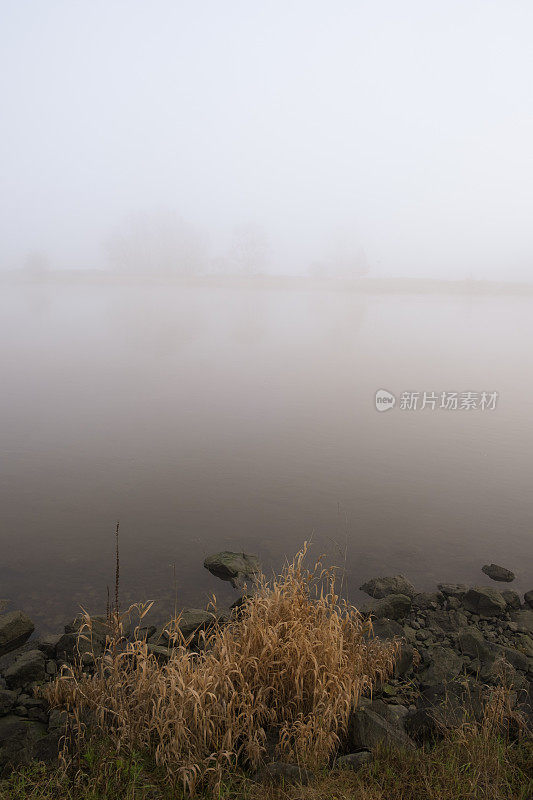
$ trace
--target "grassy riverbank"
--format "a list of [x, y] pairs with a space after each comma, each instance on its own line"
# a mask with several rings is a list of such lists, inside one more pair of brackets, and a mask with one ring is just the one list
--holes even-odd
[[[271, 787], [255, 782], [251, 775], [239, 771], [225, 776], [217, 793], [207, 791], [198, 794], [197, 798], [225, 798], [229, 800], [368, 800], [530, 800], [533, 795], [533, 745], [531, 740], [512, 741], [503, 733], [472, 724], [449, 734], [436, 747], [410, 751], [396, 751], [378, 750], [372, 763], [355, 772], [345, 769], [321, 769], [309, 786], [290, 785]], [[87, 743], [67, 772], [40, 765], [18, 771], [0, 785], [0, 800], [176, 800], [183, 795], [180, 791], [169, 787], [163, 770], [157, 767], [152, 759], [135, 752], [118, 755], [111, 741], [96, 737], [94, 741]]]

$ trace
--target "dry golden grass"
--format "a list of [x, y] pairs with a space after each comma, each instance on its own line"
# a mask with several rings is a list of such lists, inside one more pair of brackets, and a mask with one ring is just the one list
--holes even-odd
[[[61, 676], [44, 691], [51, 705], [73, 711], [79, 723], [87, 710], [104, 733], [109, 734], [119, 752], [143, 751], [153, 755], [173, 786], [181, 785], [188, 795], [203, 787], [218, 791], [224, 778], [237, 766], [254, 769], [263, 763], [268, 753], [267, 741], [275, 743], [275, 756], [315, 769], [326, 765], [346, 729], [350, 711], [361, 695], [372, 691], [374, 685], [392, 672], [399, 645], [366, 638], [372, 625], [335, 593], [335, 568], [321, 569], [320, 558], [311, 571], [301, 568], [308, 543], [271, 583], [262, 575], [254, 595], [246, 600], [235, 619], [223, 627], [216, 622], [216, 601], [213, 597], [213, 627], [200, 634], [204, 646], [199, 654], [193, 657], [179, 628], [180, 615], [172, 620], [167, 629], [173, 645], [168, 663], [160, 665], [141, 640], [121, 646], [122, 619], [136, 608], [142, 620], [150, 606], [133, 606], [119, 618], [118, 597], [113, 615], [114, 632], [93, 676], [83, 675], [81, 668], [63, 668]], [[78, 725], [78, 747], [82, 743], [82, 724]], [[90, 638], [91, 620], [86, 614], [86, 627]]]
[[[482, 720], [471, 715], [467, 702], [464, 723], [457, 729], [446, 729], [444, 738], [433, 746], [404, 751], [376, 748], [373, 762], [356, 772], [339, 768], [319, 770], [310, 786], [288, 784], [275, 786], [257, 782], [239, 769], [227, 774], [216, 792], [208, 790], [196, 796], [199, 800], [335, 800], [530, 800], [533, 796], [533, 742], [527, 730], [516, 727], [510, 738], [508, 728], [509, 716], [512, 712], [512, 695], [505, 686], [496, 687], [485, 706]], [[183, 796], [169, 784], [164, 768], [156, 766], [152, 757], [134, 752], [117, 755], [114, 743], [96, 731], [87, 736], [78, 762], [68, 771], [40, 764], [20, 768], [0, 783], [0, 800], [147, 800], [178, 800]]]

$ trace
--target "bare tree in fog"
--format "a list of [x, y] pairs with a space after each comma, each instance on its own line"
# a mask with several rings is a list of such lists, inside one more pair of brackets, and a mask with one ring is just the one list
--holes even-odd
[[268, 262], [269, 246], [266, 234], [260, 226], [252, 223], [247, 223], [237, 226], [234, 230], [226, 264], [226, 268], [231, 274], [246, 275], [256, 275], [264, 272]]
[[110, 261], [115, 269], [126, 272], [139, 273], [171, 273], [190, 275], [200, 274], [205, 270], [207, 262], [207, 246], [204, 238], [199, 231], [172, 211], [155, 213], [145, 212], [129, 216], [121, 229], [111, 236], [107, 243], [107, 248]]

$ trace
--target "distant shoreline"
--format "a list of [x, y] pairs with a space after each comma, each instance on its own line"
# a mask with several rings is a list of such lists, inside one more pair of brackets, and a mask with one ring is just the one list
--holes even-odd
[[133, 285], [151, 284], [156, 285], [173, 285], [196, 288], [261, 289], [280, 290], [343, 291], [370, 294], [453, 294], [483, 296], [514, 295], [533, 295], [533, 283], [480, 280], [446, 280], [411, 278], [318, 278], [306, 276], [264, 275], [241, 276], [221, 275], [184, 276], [168, 273], [146, 274], [120, 273], [103, 270], [57, 270], [38, 275], [27, 274], [20, 270], [0, 272], [0, 282], [4, 284], [17, 285], [35, 284], [40, 285], [74, 284]]

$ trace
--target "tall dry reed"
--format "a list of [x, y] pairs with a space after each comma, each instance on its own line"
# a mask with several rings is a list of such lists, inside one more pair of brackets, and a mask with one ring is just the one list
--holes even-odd
[[[268, 743], [274, 743], [270, 754], [313, 769], [325, 765], [345, 732], [350, 711], [363, 693], [371, 692], [374, 685], [392, 672], [399, 644], [368, 638], [372, 623], [363, 620], [359, 612], [335, 593], [335, 568], [321, 569], [320, 558], [311, 571], [301, 568], [308, 543], [271, 583], [261, 574], [253, 595], [245, 600], [236, 617], [223, 627], [217, 622], [216, 601], [213, 597], [213, 626], [200, 634], [200, 654], [192, 654], [179, 628], [180, 614], [165, 629], [171, 643], [169, 662], [160, 664], [141, 639], [121, 646], [116, 637], [109, 640], [105, 655], [98, 659], [94, 676], [83, 675], [80, 668], [63, 668], [62, 674], [46, 691], [51, 705], [73, 711], [79, 721], [83, 711], [91, 712], [94, 722], [112, 736], [117, 748], [144, 750], [154, 753], [157, 764], [165, 768], [170, 781], [191, 795], [201, 786], [219, 787], [225, 772], [238, 765], [256, 769], [268, 756]], [[141, 620], [149, 607], [134, 606], [127, 610], [138, 609]], [[121, 633], [121, 620], [116, 602], [116, 629]], [[87, 613], [84, 618], [90, 634], [91, 620]]]

